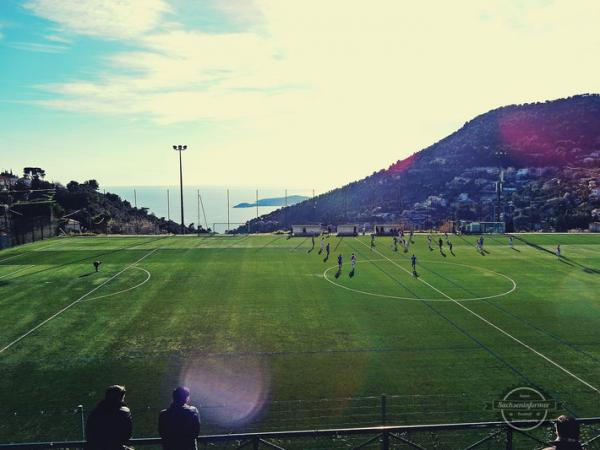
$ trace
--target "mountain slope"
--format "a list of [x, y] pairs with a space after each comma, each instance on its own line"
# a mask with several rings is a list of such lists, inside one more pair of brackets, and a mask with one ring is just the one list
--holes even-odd
[[[498, 212], [512, 226], [513, 218], [521, 218], [514, 223], [518, 229], [558, 229], [571, 226], [586, 226], [593, 218], [593, 209], [600, 207], [595, 195], [600, 165], [600, 95], [592, 94], [538, 103], [502, 107], [476, 117], [451, 135], [411, 156], [365, 178], [293, 206], [281, 209], [248, 223], [251, 230], [269, 230], [286, 227], [294, 223], [312, 223], [335, 224], [345, 222], [375, 223], [401, 220], [421, 226], [434, 224], [446, 218], [493, 220]], [[499, 177], [500, 166], [506, 172], [501, 204], [496, 203], [495, 184]], [[573, 224], [563, 220], [561, 225], [556, 217], [570, 214], [581, 216]]]

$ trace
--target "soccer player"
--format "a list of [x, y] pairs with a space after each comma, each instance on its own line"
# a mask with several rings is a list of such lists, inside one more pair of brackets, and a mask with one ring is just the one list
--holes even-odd
[[441, 253], [443, 245], [443, 241], [441, 237], [440, 236], [438, 243], [440, 251]]
[[322, 252], [324, 248], [324, 236], [321, 236], [320, 243], [320, 252], [318, 253], [322, 253]]
[[414, 253], [411, 258], [411, 262], [413, 274], [414, 275], [416, 276], [416, 267], [417, 259]]
[[314, 235], [311, 235], [311, 238], [312, 248], [316, 247], [315, 246], [315, 240]]
[[357, 260], [356, 261], [356, 257], [354, 253], [352, 253], [351, 257], [351, 261], [352, 271], [354, 272]]
[[99, 268], [102, 263], [101, 261], [97, 260], [93, 262], [93, 265], [95, 269], [95, 272], [99, 272]]
[[513, 238], [511, 235], [509, 238], [509, 246], [512, 250], [513, 246]]
[[450, 252], [453, 253], [453, 246], [452, 242], [448, 240], [447, 243]]
[[432, 237], [430, 233], [427, 237], [428, 245], [428, 247], [430, 251], [433, 250], [432, 247]]
[[412, 230], [410, 231], [409, 242], [413, 243], [411, 242], [415, 242], [413, 241], [414, 231]]
[[561, 253], [560, 244], [558, 244], [556, 250], [556, 255], [559, 259], [561, 257]]
[[338, 259], [338, 271], [341, 272], [342, 268], [342, 254], [339, 254]]
[[398, 238], [395, 236], [393, 236], [393, 241], [394, 251], [397, 252], [398, 250]]
[[375, 235], [373, 232], [371, 235], [371, 248], [374, 248], [375, 246]]
[[330, 252], [330, 243], [328, 242], [326, 246], [326, 257], [329, 258]]

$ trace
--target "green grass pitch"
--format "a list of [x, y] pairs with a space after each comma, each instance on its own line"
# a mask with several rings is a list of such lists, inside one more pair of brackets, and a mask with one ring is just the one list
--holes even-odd
[[[80, 438], [79, 404], [87, 411], [101, 398], [106, 385], [118, 383], [127, 387], [137, 437], [155, 436], [158, 410], [168, 404], [171, 389], [179, 383], [189, 384], [205, 421], [204, 432], [234, 429], [262, 430], [378, 424], [380, 394], [388, 395], [388, 422], [398, 424], [496, 420], [500, 417], [486, 406], [516, 386], [534, 386], [561, 403], [560, 411], [587, 417], [599, 414], [600, 360], [600, 235], [522, 235], [516, 237], [514, 250], [509, 248], [506, 236], [487, 236], [484, 255], [475, 251], [475, 236], [451, 236], [455, 253], [428, 250], [425, 235], [417, 235], [408, 252], [392, 250], [392, 238], [378, 238], [373, 250], [368, 237], [330, 237], [331, 257], [326, 261], [309, 239], [280, 236], [190, 237], [90, 237], [53, 239], [0, 252], [0, 442]], [[418, 259], [418, 277], [412, 276], [409, 259], [414, 251]], [[355, 273], [350, 277], [350, 253], [359, 258]], [[342, 272], [337, 276], [337, 254], [345, 256]], [[93, 272], [92, 261], [102, 260], [100, 273]], [[562, 259], [553, 255], [557, 243], [561, 243]]]

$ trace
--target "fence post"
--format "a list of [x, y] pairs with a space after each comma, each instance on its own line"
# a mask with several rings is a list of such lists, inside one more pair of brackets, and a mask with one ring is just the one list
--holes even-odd
[[386, 426], [387, 422], [387, 402], [386, 395], [382, 393], [381, 398], [381, 424]]
[[506, 430], [507, 430], [506, 437], [506, 450], [512, 450], [513, 448], [513, 431], [511, 427], [509, 425]]
[[386, 430], [384, 430], [382, 436], [382, 442], [381, 449], [384, 450], [389, 450], [390, 446], [389, 439], [389, 432]]

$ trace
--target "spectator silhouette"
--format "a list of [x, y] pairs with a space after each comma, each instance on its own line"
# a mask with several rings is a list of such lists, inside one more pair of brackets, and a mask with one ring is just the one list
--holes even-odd
[[556, 421], [556, 440], [550, 443], [551, 446], [543, 450], [582, 450], [583, 448], [579, 441], [580, 437], [580, 428], [575, 418], [569, 416], [561, 415]]
[[132, 419], [130, 410], [124, 402], [126, 388], [118, 385], [114, 385], [107, 388], [104, 400], [100, 401], [90, 414], [87, 420], [85, 433], [86, 435], [86, 449], [93, 450], [119, 450], [128, 449], [125, 445], [132, 435]]
[[197, 450], [197, 445], [196, 438], [198, 437], [200, 429], [200, 420], [199, 413], [196, 407], [188, 405], [190, 397], [190, 392], [188, 388], [184, 387], [178, 387], [173, 391], [172, 398], [173, 400], [169, 408], [161, 411], [159, 417], [159, 434], [163, 441], [163, 446], [164, 450]]

